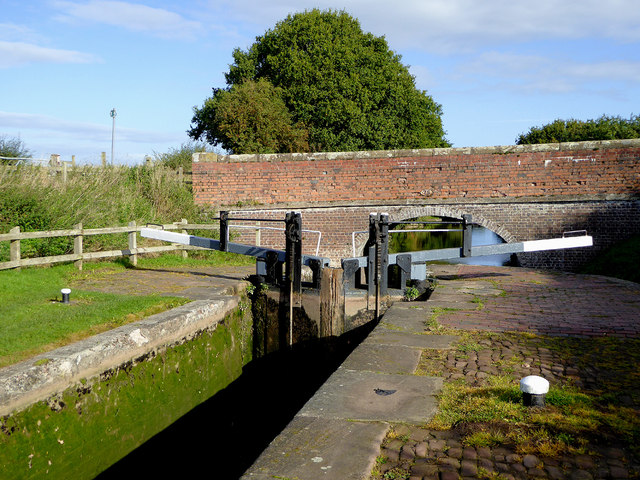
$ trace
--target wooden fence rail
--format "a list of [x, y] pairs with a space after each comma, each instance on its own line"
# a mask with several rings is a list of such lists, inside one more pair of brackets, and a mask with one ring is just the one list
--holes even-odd
[[[0, 262], [0, 270], [65, 262], [75, 262], [76, 267], [81, 270], [83, 265], [83, 261], [104, 258], [128, 256], [133, 265], [137, 265], [137, 255], [142, 254], [172, 251], [180, 250], [185, 258], [188, 250], [202, 250], [202, 248], [175, 244], [158, 246], [142, 247], [137, 247], [137, 234], [143, 226], [157, 227], [166, 230], [182, 230], [184, 234], [189, 230], [218, 230], [220, 226], [209, 224], [190, 224], [185, 218], [180, 222], [160, 225], [152, 224], [138, 226], [135, 221], [129, 222], [128, 226], [88, 229], [84, 229], [81, 224], [75, 225], [72, 229], [64, 230], [33, 232], [21, 232], [19, 227], [12, 228], [9, 233], [0, 234], [0, 241], [10, 241], [10, 260], [6, 262]], [[71, 254], [31, 258], [21, 258], [21, 240], [44, 238], [51, 238], [54, 237], [74, 237], [74, 253]], [[120, 233], [128, 233], [128, 247], [120, 250], [115, 250], [92, 252], [83, 252], [83, 237], [94, 235], [117, 234]]]

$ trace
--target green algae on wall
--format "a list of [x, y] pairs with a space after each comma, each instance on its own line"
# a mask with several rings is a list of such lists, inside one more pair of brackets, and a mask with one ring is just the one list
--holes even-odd
[[44, 401], [37, 402], [26, 409], [0, 418], [0, 470], [2, 478], [13, 479], [49, 478], [72, 479], [93, 478], [189, 411], [224, 388], [241, 375], [243, 367], [252, 359], [252, 319], [249, 311], [241, 301], [240, 307], [219, 323], [215, 329], [202, 331], [189, 340], [148, 354], [74, 386]]

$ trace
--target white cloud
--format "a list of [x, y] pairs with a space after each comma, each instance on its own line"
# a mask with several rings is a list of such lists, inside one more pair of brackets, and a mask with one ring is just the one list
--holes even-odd
[[[402, 0], [391, 2], [384, 0], [353, 0], [344, 5], [346, 11], [361, 21], [363, 29], [388, 38], [393, 49], [413, 48], [432, 52], [445, 53], [465, 51], [470, 52], [499, 43], [517, 43], [540, 40], [559, 39], [605, 38], [623, 42], [640, 42], [640, 10], [636, 0], [618, 0], [606, 2], [599, 0]], [[275, 0], [268, 2], [257, 2], [253, 0], [240, 0], [224, 2], [211, 2], [211, 8], [227, 15], [229, 19], [244, 21], [270, 28], [289, 13], [317, 7], [322, 9], [342, 7], [333, 0], [301, 0], [297, 2], [286, 0]]]
[[569, 75], [581, 78], [585, 80], [606, 80], [624, 82], [630, 82], [640, 84], [640, 62], [626, 61], [616, 60], [618, 61], [608, 61], [589, 64], [567, 64], [561, 68]]
[[582, 90], [623, 91], [625, 85], [640, 83], [640, 61], [617, 60], [582, 63], [565, 59], [561, 60], [535, 55], [520, 55], [495, 52], [488, 52], [481, 55], [461, 68], [459, 73], [469, 82], [475, 83], [477, 88], [494, 87], [528, 92], [549, 93], [564, 93]]
[[193, 39], [203, 28], [200, 22], [188, 20], [176, 13], [163, 9], [151, 7], [140, 4], [111, 0], [92, 0], [83, 3], [67, 1], [56, 1], [53, 5], [64, 12], [57, 18], [66, 21], [89, 21], [123, 28], [135, 32], [147, 33], [157, 37], [175, 39]]
[[68, 50], [49, 48], [27, 43], [17, 42], [0, 41], [0, 68], [9, 68], [34, 63], [96, 63], [101, 61], [96, 56], [72, 50]]
[[23, 25], [8, 23], [0, 23], [0, 40], [13, 41], [18, 40], [30, 43], [43, 43], [44, 39], [42, 35], [28, 27]]
[[386, 16], [378, 15], [374, 6], [362, 10], [360, 17], [364, 24], [374, 25], [377, 31], [387, 32], [390, 39], [404, 46], [440, 52], [463, 51], [474, 51], [485, 46], [503, 42], [520, 43], [529, 41], [557, 39], [606, 38], [624, 42], [640, 41], [640, 11], [635, 0], [618, 0], [614, 2], [603, 2], [599, 0], [539, 0], [535, 1], [509, 0], [412, 0], [394, 4]]
[[[110, 141], [112, 124], [109, 120], [103, 125], [77, 121], [71, 121], [46, 115], [9, 112], [0, 111], [0, 128], [9, 128], [13, 130], [24, 132], [29, 131], [54, 132], [58, 135], [63, 135], [69, 138], [77, 138], [83, 141]], [[118, 141], [124, 141], [139, 144], [152, 144], [183, 140], [184, 133], [176, 134], [164, 132], [155, 132], [123, 127], [116, 125], [116, 137]]]

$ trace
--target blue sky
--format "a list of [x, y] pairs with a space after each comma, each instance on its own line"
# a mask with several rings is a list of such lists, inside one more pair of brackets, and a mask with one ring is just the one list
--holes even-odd
[[391, 49], [400, 54], [421, 88], [443, 106], [446, 135], [455, 147], [511, 145], [519, 133], [559, 118], [590, 119], [606, 114], [627, 117], [640, 112], [640, 9], [637, 0], [400, 0], [307, 1], [275, 0], [119, 1], [89, 0], [0, 0], [0, 135], [19, 137], [38, 159], [55, 152], [68, 161], [73, 154], [79, 163], [97, 163], [103, 150], [110, 158], [112, 123], [109, 112], [116, 108], [115, 163], [136, 164], [147, 155], [164, 152], [186, 142], [194, 105], [200, 106], [214, 87], [222, 87], [234, 47], [245, 49], [260, 35], [291, 13], [312, 8], [343, 9], [360, 20], [363, 30], [385, 37]]

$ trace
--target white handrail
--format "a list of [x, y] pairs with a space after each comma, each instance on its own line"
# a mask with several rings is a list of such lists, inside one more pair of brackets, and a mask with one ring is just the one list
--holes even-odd
[[[252, 225], [229, 225], [229, 230], [236, 228], [242, 228], [258, 230], [266, 230], [285, 231], [285, 228], [272, 227]], [[322, 233], [319, 231], [311, 230], [307, 230], [303, 229], [302, 232], [305, 233], [317, 233], [318, 237], [315, 256], [319, 256], [319, 249], [321, 241]]]

